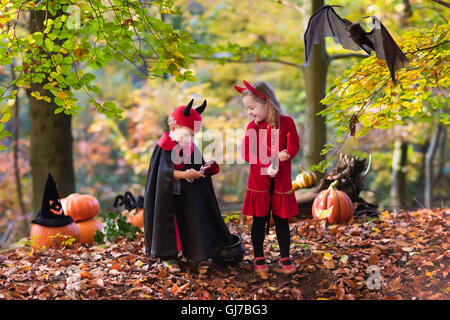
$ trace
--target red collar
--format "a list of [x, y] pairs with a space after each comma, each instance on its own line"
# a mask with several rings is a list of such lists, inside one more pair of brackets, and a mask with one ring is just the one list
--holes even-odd
[[164, 132], [157, 144], [163, 149], [166, 151], [169, 151], [173, 149], [177, 144], [177, 142], [171, 139], [169, 135], [170, 132]]
[[[179, 144], [175, 141], [169, 136], [170, 132], [164, 132], [157, 144], [164, 150], [166, 151], [170, 151], [178, 145]], [[190, 148], [183, 148], [183, 150], [185, 154], [185, 156], [189, 156], [193, 153], [194, 147], [192, 142], [190, 146]], [[180, 148], [181, 150], [181, 145]]]

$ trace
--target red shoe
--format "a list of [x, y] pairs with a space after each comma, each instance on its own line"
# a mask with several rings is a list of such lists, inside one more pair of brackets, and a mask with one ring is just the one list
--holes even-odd
[[268, 267], [265, 260], [265, 257], [257, 257], [253, 259], [254, 267], [255, 271], [259, 273], [263, 273], [268, 272]]
[[281, 258], [279, 264], [283, 273], [288, 274], [294, 273], [296, 270], [296, 266], [292, 263], [292, 259], [289, 257], [284, 257], [286, 258]]

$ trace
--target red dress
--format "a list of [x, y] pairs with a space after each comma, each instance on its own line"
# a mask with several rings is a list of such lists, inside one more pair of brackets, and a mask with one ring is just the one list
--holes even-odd
[[[272, 213], [282, 218], [289, 218], [298, 214], [298, 208], [294, 193], [292, 189], [291, 174], [291, 159], [296, 155], [299, 150], [299, 138], [294, 121], [291, 117], [282, 115], [280, 117], [280, 127], [278, 131], [279, 140], [279, 144], [278, 148], [272, 141], [276, 141], [276, 135], [271, 134], [271, 127], [264, 120], [257, 125], [254, 120], [248, 124], [242, 144], [242, 153], [245, 161], [250, 163], [250, 171], [248, 179], [248, 187], [243, 206], [243, 213], [246, 215], [261, 217], [268, 214], [270, 202], [272, 207]], [[271, 198], [269, 191], [271, 177], [266, 174], [261, 174], [261, 168], [265, 168], [269, 167], [273, 156], [278, 152], [286, 149], [291, 158], [285, 161], [279, 161], [279, 169], [274, 178], [274, 190]], [[272, 146], [274, 146], [274, 151], [272, 154]]]

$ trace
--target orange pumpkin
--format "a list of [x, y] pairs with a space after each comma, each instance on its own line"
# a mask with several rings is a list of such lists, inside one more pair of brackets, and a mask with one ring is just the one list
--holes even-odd
[[126, 210], [121, 213], [127, 217], [127, 222], [142, 229], [143, 229], [144, 224], [143, 221], [143, 209], [141, 208], [137, 208], [139, 209], [134, 209], [130, 211]]
[[80, 242], [83, 243], [90, 243], [94, 241], [94, 237], [96, 229], [97, 230], [102, 230], [103, 226], [101, 222], [93, 218], [84, 221], [76, 222], [77, 227], [78, 226], [80, 233]]
[[32, 242], [34, 249], [43, 249], [51, 247], [57, 247], [61, 245], [61, 242], [68, 240], [65, 236], [69, 236], [74, 238], [78, 241], [80, 241], [80, 232], [76, 224], [73, 222], [65, 226], [55, 227], [43, 226], [32, 222], [30, 233], [30, 239]]
[[312, 208], [313, 219], [327, 219], [329, 223], [333, 224], [338, 223], [343, 223], [351, 219], [354, 211], [352, 203], [349, 197], [343, 192], [336, 189], [337, 182], [337, 180], [333, 182], [327, 190], [324, 190], [317, 195], [313, 203]]
[[86, 194], [78, 194], [74, 193], [61, 200], [65, 214], [72, 217], [76, 221], [82, 221], [90, 219], [96, 216], [100, 211], [100, 205], [98, 200], [94, 196]]

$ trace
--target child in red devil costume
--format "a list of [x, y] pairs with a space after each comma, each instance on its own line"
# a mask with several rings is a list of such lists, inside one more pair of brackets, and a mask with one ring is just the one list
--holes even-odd
[[193, 100], [186, 106], [180, 106], [174, 110], [169, 118], [170, 132], [165, 132], [156, 145], [151, 158], [146, 183], [144, 199], [144, 232], [147, 258], [159, 258], [164, 266], [172, 272], [180, 272], [177, 257], [180, 250], [187, 260], [199, 263], [199, 267], [207, 267], [206, 261], [219, 255], [223, 249], [233, 244], [233, 239], [222, 218], [213, 187], [211, 177], [204, 174], [201, 170], [204, 160], [200, 151], [192, 141], [194, 134], [200, 130], [202, 118], [201, 114], [206, 106], [206, 100], [200, 107], [192, 108]]
[[285, 273], [293, 273], [296, 269], [289, 254], [290, 242], [290, 233], [288, 219], [298, 214], [296, 199], [292, 190], [291, 175], [291, 160], [297, 153], [299, 149], [299, 138], [294, 121], [290, 116], [282, 115], [279, 102], [271, 86], [266, 82], [258, 81], [251, 85], [244, 80], [245, 88], [236, 86], [235, 89], [242, 94], [244, 104], [252, 121], [248, 124], [242, 146], [242, 151], [245, 161], [250, 163], [250, 171], [248, 181], [248, 187], [243, 206], [243, 214], [253, 216], [253, 220], [251, 232], [252, 243], [254, 248], [254, 266], [256, 272], [263, 273], [268, 271], [264, 255], [263, 248], [265, 233], [265, 225], [269, 223], [270, 211], [272, 211], [280, 250], [280, 268]]

